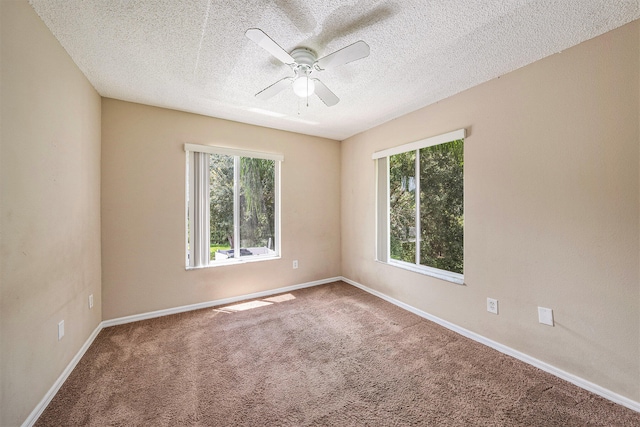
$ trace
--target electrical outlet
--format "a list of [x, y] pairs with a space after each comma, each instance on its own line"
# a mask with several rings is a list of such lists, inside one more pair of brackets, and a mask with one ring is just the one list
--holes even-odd
[[61, 340], [64, 336], [64, 320], [63, 320], [58, 323], [58, 340]]
[[92, 309], [94, 304], [93, 298], [93, 294], [90, 294], [89, 297], [89, 309]]
[[293, 269], [298, 269], [298, 260], [294, 260], [293, 263]]
[[554, 326], [553, 311], [551, 308], [538, 307], [539, 321], [539, 323], [544, 324], [550, 326]]
[[498, 313], [498, 300], [496, 299], [491, 298], [487, 298], [487, 311], [489, 312], [497, 315]]

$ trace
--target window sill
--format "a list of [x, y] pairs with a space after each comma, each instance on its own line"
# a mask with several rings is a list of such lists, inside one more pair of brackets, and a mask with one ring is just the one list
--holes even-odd
[[376, 262], [387, 265], [425, 275], [460, 285], [464, 285], [464, 275], [430, 267], [407, 263], [400, 261], [392, 260], [387, 262], [376, 260]]
[[184, 270], [196, 270], [219, 267], [234, 265], [238, 265], [257, 262], [275, 260], [281, 259], [281, 256], [262, 256], [244, 257], [239, 259], [231, 258], [223, 260], [216, 261], [212, 261], [209, 265], [194, 267], [195, 266], [186, 266]]

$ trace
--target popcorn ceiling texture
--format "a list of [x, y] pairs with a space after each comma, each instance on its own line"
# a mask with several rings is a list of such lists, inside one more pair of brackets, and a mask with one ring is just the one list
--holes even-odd
[[[443, 1], [405, 0], [400, 1], [276, 0], [269, 1], [171, 0], [126, 1], [88, 0], [29, 0], [32, 6], [79, 67], [102, 96], [340, 140], [445, 98], [616, 28], [640, 17], [639, 0], [553, 0]], [[372, 49], [369, 57], [332, 70], [315, 73], [341, 100], [329, 109], [315, 95], [309, 99], [309, 107], [289, 89], [266, 101], [255, 99], [255, 94], [281, 78], [293, 75], [290, 69], [245, 37], [243, 32], [254, 27], [262, 29], [288, 52], [299, 46], [311, 48], [321, 57], [358, 40], [365, 40]]]

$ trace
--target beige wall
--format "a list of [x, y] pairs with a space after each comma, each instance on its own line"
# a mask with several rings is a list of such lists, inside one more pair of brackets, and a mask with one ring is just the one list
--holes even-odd
[[[109, 319], [283, 287], [340, 275], [340, 142], [195, 115], [104, 98], [102, 106], [102, 213], [103, 307], [104, 319]], [[216, 145], [285, 154], [282, 166], [282, 259], [245, 264], [185, 271], [185, 154], [183, 146], [186, 142], [207, 145]], [[299, 269], [292, 270], [293, 259], [299, 260]]]
[[[639, 167], [639, 21], [619, 29], [344, 141], [342, 145], [342, 272], [344, 276], [637, 401], [640, 397]], [[379, 263], [374, 262], [374, 168], [372, 152], [464, 127], [469, 132], [465, 144], [465, 286], [460, 286]], [[537, 324], [537, 305], [554, 309], [556, 327]], [[500, 315], [486, 313], [486, 297], [499, 299]]]
[[[0, 381], [1, 385], [0, 426], [20, 425], [36, 406], [101, 320], [100, 284], [101, 280], [100, 244], [100, 97], [26, 1], [4, 1], [0, 2], [1, 28], [1, 92], [0, 233], [0, 330], [1, 342]], [[65, 320], [65, 337], [57, 342], [57, 322]], [[95, 300], [94, 309], [89, 311], [88, 296], [93, 293]]]

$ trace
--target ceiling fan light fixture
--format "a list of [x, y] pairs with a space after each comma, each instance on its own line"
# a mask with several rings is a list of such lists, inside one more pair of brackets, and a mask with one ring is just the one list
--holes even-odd
[[294, 80], [292, 84], [294, 93], [301, 98], [305, 98], [310, 96], [314, 93], [315, 89], [315, 84], [313, 80], [306, 76], [299, 76]]

